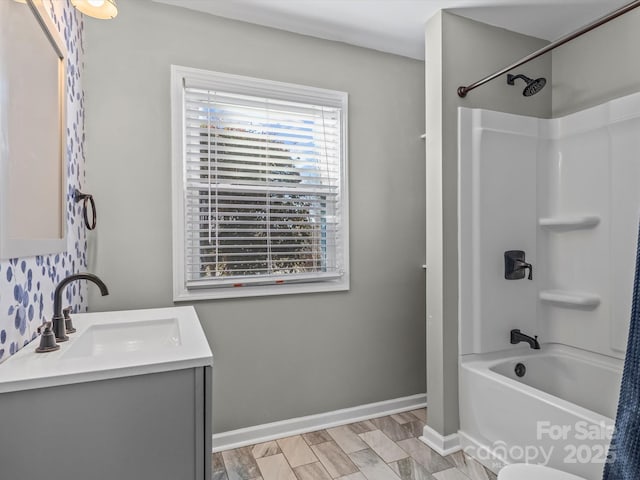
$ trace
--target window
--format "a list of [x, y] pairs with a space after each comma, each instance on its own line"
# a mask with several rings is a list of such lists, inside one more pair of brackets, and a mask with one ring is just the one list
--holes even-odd
[[173, 206], [174, 301], [340, 290], [349, 289], [347, 166], [346, 153], [347, 97], [346, 93], [182, 67], [172, 66]]

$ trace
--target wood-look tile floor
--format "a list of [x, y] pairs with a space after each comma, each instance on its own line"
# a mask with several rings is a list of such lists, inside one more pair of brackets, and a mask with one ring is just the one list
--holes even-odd
[[212, 480], [448, 480], [495, 480], [496, 476], [476, 461], [460, 452], [442, 457], [418, 439], [426, 422], [426, 408], [304, 434], [212, 454]]

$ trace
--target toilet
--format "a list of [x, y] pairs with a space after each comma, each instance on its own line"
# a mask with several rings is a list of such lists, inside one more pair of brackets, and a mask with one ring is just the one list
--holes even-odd
[[501, 469], [498, 474], [498, 480], [585, 480], [584, 478], [568, 473], [540, 465], [524, 464], [511, 464], [513, 465], [508, 465]]

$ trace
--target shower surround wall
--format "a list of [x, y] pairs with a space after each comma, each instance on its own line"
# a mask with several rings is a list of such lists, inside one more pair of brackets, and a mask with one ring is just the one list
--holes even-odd
[[562, 230], [553, 228], [541, 229], [538, 243], [547, 249], [546, 263], [548, 287], [583, 292], [585, 298], [591, 295], [599, 297], [600, 303], [596, 308], [563, 308], [548, 302], [541, 303], [540, 313], [541, 331], [549, 340], [620, 358], [624, 357], [632, 296], [638, 221], [640, 212], [640, 192], [638, 186], [640, 168], [640, 94], [634, 94], [555, 120], [551, 130], [552, 141], [547, 163], [549, 192], [547, 196], [549, 204], [540, 206], [552, 218], [591, 216], [600, 218], [599, 224], [591, 228]]
[[[514, 327], [539, 336], [542, 343], [559, 343], [623, 359], [630, 310], [637, 225], [640, 212], [640, 191], [637, 187], [640, 167], [640, 94], [634, 94], [565, 117], [545, 120], [482, 110], [460, 109], [461, 144], [460, 149], [460, 354], [485, 353], [511, 348], [508, 332]], [[504, 250], [524, 250], [534, 269], [533, 280], [504, 280]]]
[[[459, 148], [459, 293], [460, 344], [458, 354], [481, 353], [501, 350], [509, 346], [509, 331], [516, 327], [529, 335], [538, 331], [536, 312], [536, 297], [540, 274], [536, 245], [537, 223], [536, 193], [539, 140], [539, 124], [545, 120], [478, 109], [459, 108], [460, 143]], [[509, 250], [524, 250], [527, 262], [533, 264], [533, 280], [505, 280], [503, 253]]]
[[[73, 8], [68, 0], [44, 0], [45, 7], [65, 41], [67, 50], [66, 151], [66, 202], [67, 250], [58, 254], [13, 259], [0, 261], [0, 363], [37, 337], [36, 329], [46, 319], [50, 319], [52, 314], [53, 292], [57, 283], [68, 274], [86, 270], [86, 231], [82, 222], [82, 213], [71, 197], [75, 188], [81, 188], [84, 182], [84, 93], [82, 88], [83, 50], [82, 34], [83, 30], [82, 16]], [[67, 288], [64, 301], [73, 306], [75, 311], [86, 310], [87, 298], [84, 292], [85, 287], [75, 284]]]
[[[608, 442], [607, 437], [580, 437], [579, 427], [600, 433], [613, 426], [629, 320], [635, 261], [636, 233], [640, 212], [640, 136], [640, 92], [560, 118], [547, 120], [476, 109], [459, 109], [459, 208], [460, 438], [464, 450], [495, 471], [504, 463], [523, 462], [544, 463], [589, 480], [600, 479]], [[525, 250], [527, 261], [533, 264], [533, 280], [505, 280], [503, 255], [506, 250]], [[531, 350], [528, 345], [511, 346], [509, 331], [515, 328], [539, 337], [543, 349]], [[560, 440], [540, 432], [544, 423], [569, 429]], [[521, 380], [513, 374], [517, 363], [523, 363], [528, 371]], [[572, 461], [571, 447], [582, 456]], [[528, 458], [519, 454], [525, 446]]]

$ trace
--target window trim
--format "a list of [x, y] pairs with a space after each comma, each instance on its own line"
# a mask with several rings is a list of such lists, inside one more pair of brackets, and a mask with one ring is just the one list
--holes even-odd
[[[350, 290], [349, 247], [348, 149], [347, 145], [348, 121], [348, 94], [344, 92], [205, 70], [175, 65], [171, 65], [172, 208], [173, 302], [229, 298], [340, 291]], [[281, 100], [317, 104], [341, 108], [341, 183], [340, 187], [341, 246], [344, 271], [341, 277], [323, 280], [318, 278], [307, 282], [286, 282], [282, 284], [258, 285], [248, 284], [242, 287], [204, 286], [196, 288], [187, 288], [185, 261], [185, 198], [184, 159], [185, 144], [184, 107], [184, 85], [207, 89], [214, 88], [236, 93], [276, 98]]]

